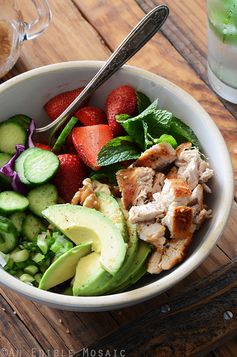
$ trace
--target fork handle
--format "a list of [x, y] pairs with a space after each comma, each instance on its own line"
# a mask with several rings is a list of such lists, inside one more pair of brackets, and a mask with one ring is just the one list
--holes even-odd
[[48, 125], [44, 127], [36, 129], [36, 132], [41, 132], [46, 131], [54, 127], [62, 124], [76, 109], [81, 103], [85, 100], [99, 87], [107, 80], [125, 63], [149, 41], [160, 28], [168, 17], [169, 11], [168, 7], [164, 5], [156, 7], [147, 14], [142, 19], [133, 29], [112, 54], [109, 58], [74, 101], [73, 101], [57, 119]]

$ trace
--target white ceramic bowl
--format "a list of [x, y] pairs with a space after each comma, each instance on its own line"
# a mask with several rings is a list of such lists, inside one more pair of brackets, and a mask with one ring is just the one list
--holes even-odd
[[[195, 233], [192, 246], [187, 257], [183, 263], [171, 270], [160, 275], [142, 279], [135, 289], [127, 292], [111, 295], [96, 297], [75, 297], [62, 295], [41, 290], [21, 282], [0, 268], [0, 283], [29, 299], [60, 309], [83, 311], [97, 311], [110, 310], [132, 305], [150, 298], [163, 292], [184, 278], [200, 265], [203, 260], [208, 256], [220, 236], [227, 221], [233, 198], [233, 178], [231, 162], [225, 143], [217, 127], [203, 108], [189, 94], [170, 82], [158, 76], [138, 68], [125, 66], [97, 91], [92, 102], [103, 108], [105, 99], [110, 90], [120, 85], [128, 84], [145, 93], [154, 101], [158, 96], [160, 106], [169, 110], [191, 127], [198, 137], [214, 171], [215, 175], [212, 186], [213, 192], [209, 199], [209, 204], [213, 210], [213, 218], [203, 226], [199, 232]], [[42, 108], [45, 102], [51, 97], [60, 92], [72, 89], [86, 84], [101, 66], [103, 62], [85, 61], [79, 62], [69, 62], [46, 66], [22, 74], [8, 81], [0, 86], [0, 121], [4, 120], [17, 113], [22, 113], [34, 118], [39, 126], [47, 123], [47, 118]]]

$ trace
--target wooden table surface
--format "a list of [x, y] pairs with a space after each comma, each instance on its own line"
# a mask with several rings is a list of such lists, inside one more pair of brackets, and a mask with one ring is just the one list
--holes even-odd
[[[237, 222], [236, 224], [237, 207], [234, 200], [233, 209], [228, 224], [221, 239], [209, 257], [196, 271], [166, 294], [133, 307], [116, 311], [97, 313], [81, 313], [58, 311], [26, 300], [6, 289], [0, 289], [0, 356], [68, 356], [115, 330], [120, 326], [148, 311], [154, 310], [167, 300], [168, 295], [174, 297], [195, 281], [199, 281], [232, 260], [237, 254], [236, 234]], [[47, 31], [35, 40], [24, 43], [21, 56], [13, 70], [3, 80], [23, 72], [43, 65], [70, 60], [105, 60], [143, 15], [161, 2], [154, 0], [51, 0], [50, 4], [54, 18]], [[163, 28], [129, 63], [136, 66], [149, 70], [170, 80], [194, 96], [207, 111], [219, 127], [226, 141], [232, 157], [235, 179], [237, 175], [237, 107], [222, 100], [213, 93], [208, 84], [206, 70], [207, 39], [206, 30], [206, 2], [202, 0], [163, 0], [170, 8], [170, 16]], [[195, 356], [208, 351], [208, 356], [224, 357], [237, 356], [237, 340], [233, 339], [214, 350], [200, 346], [197, 338]], [[22, 0], [24, 14], [30, 18], [32, 11], [29, 0]], [[169, 356], [163, 351], [162, 357]], [[181, 356], [174, 352], [173, 356]]]

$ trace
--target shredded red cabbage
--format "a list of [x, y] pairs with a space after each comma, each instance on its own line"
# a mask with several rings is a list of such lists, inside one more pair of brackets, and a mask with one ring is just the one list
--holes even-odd
[[15, 170], [14, 169], [15, 162], [16, 160], [19, 156], [25, 149], [25, 147], [26, 146], [18, 144], [20, 145], [16, 145], [16, 152], [12, 158], [3, 166], [0, 168], [0, 172], [5, 176], [10, 178], [11, 182], [11, 187], [12, 185], [13, 190], [23, 194], [25, 194], [27, 191], [26, 185], [25, 185], [21, 182], [19, 177]]
[[28, 138], [28, 145], [29, 149], [30, 147], [34, 147], [35, 146], [32, 140], [32, 137], [35, 130], [35, 123], [33, 119], [32, 119], [29, 125], [28, 130], [29, 135]]

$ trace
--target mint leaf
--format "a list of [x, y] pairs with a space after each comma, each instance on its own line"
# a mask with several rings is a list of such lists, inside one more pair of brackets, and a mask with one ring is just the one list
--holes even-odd
[[151, 102], [149, 98], [150, 97], [147, 97], [144, 93], [137, 91], [137, 105], [138, 113], [142, 113], [146, 108], [150, 106]]
[[124, 136], [122, 137], [118, 137], [111, 140], [102, 148], [98, 155], [97, 164], [101, 166], [107, 166], [115, 163], [122, 162], [128, 160], [136, 159], [140, 156], [140, 152], [134, 144], [132, 140], [129, 136]]
[[153, 137], [158, 137], [165, 132], [167, 133], [170, 127], [172, 117], [172, 113], [165, 110], [157, 109], [158, 100], [155, 100], [152, 104], [136, 117], [125, 120], [117, 120], [123, 127], [129, 135], [139, 147], [143, 150], [153, 144], [150, 140], [147, 134], [149, 134]]
[[179, 144], [184, 143], [182, 142], [188, 141], [192, 142], [193, 145], [199, 148], [201, 148], [201, 146], [197, 137], [194, 133], [193, 130], [179, 119], [175, 117], [173, 117], [171, 121], [169, 133], [171, 135], [175, 138], [178, 143]]
[[126, 120], [130, 118], [131, 116], [128, 114], [118, 114], [114, 116], [116, 117], [115, 118], [117, 122], [125, 121]]

